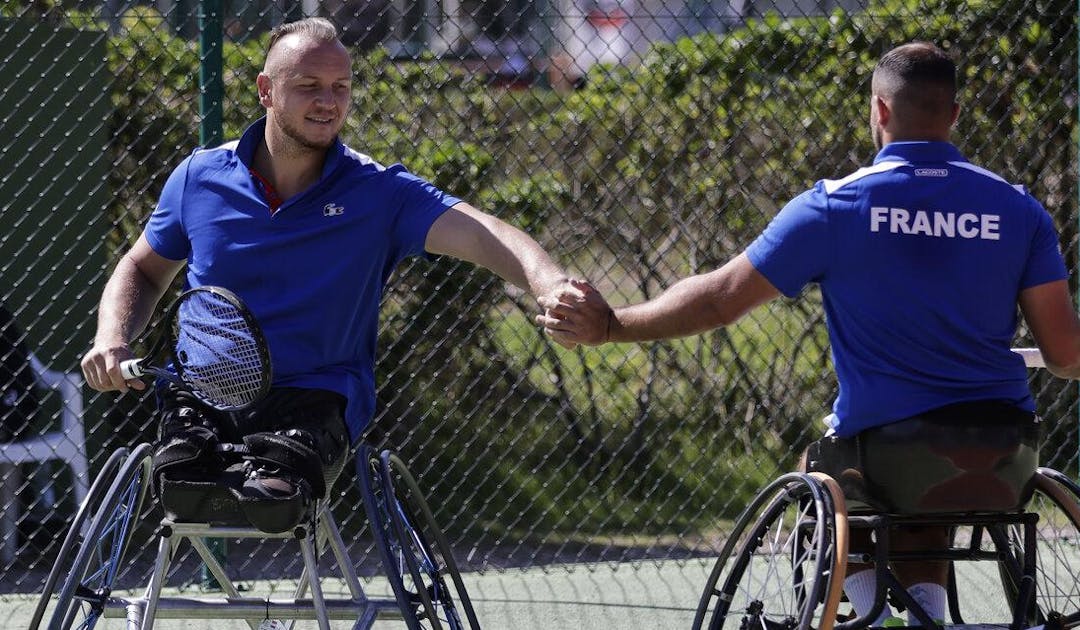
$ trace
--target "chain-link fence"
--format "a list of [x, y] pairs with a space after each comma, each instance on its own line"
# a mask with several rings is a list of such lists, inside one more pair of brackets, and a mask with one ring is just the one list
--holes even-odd
[[[591, 280], [616, 304], [648, 298], [684, 275], [717, 267], [747, 246], [783, 203], [821, 178], [837, 178], [869, 162], [874, 153], [867, 125], [869, 79], [876, 57], [899, 42], [926, 38], [947, 47], [961, 65], [962, 111], [954, 141], [972, 161], [1028, 186], [1054, 215], [1071, 270], [1077, 264], [1076, 6], [1059, 0], [776, 0], [546, 0], [414, 2], [410, 0], [261, 1], [223, 6], [223, 137], [236, 138], [261, 113], [254, 88], [269, 27], [311, 13], [334, 19], [356, 54], [353, 111], [342, 135], [346, 143], [387, 164], [399, 161], [435, 184], [527, 230], [568, 267]], [[556, 347], [531, 324], [535, 304], [485, 271], [449, 260], [412, 260], [396, 271], [383, 304], [378, 363], [378, 411], [367, 439], [394, 447], [409, 461], [468, 570], [507, 572], [608, 562], [679, 559], [714, 554], [731, 518], [757, 489], [796, 462], [836, 392], [817, 291], [760, 309], [734, 327], [672, 342], [567, 351]], [[207, 2], [160, 0], [156, 3], [7, 1], [0, 6], [0, 129], [0, 294], [19, 331], [14, 338], [53, 372], [74, 372], [94, 333], [97, 299], [118, 255], [136, 239], [169, 171], [200, 142], [200, 14]], [[37, 590], [82, 488], [67, 465], [74, 455], [49, 460], [27, 442], [63, 430], [65, 403], [82, 404], [81, 435], [66, 437], [94, 471], [115, 447], [153, 439], [152, 398], [83, 391], [80, 401], [38, 387], [40, 409], [11, 412], [0, 429], [7, 459], [0, 461], [6, 495], [0, 584], [6, 593]], [[1042, 461], [1066, 472], [1077, 469], [1076, 388], [1038, 373], [1032, 377], [1040, 410], [1051, 420]], [[353, 478], [336, 486], [335, 509], [356, 560], [370, 574], [378, 570]], [[294, 575], [300, 566], [273, 544], [229, 548], [229, 564], [247, 579]], [[126, 583], [146, 583], [154, 512], [135, 536]], [[193, 557], [169, 577], [174, 584], [199, 578]]]

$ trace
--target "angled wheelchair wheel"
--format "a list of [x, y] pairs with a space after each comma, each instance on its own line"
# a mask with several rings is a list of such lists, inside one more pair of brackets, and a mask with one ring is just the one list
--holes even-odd
[[94, 627], [104, 612], [105, 603], [109, 598], [148, 489], [151, 459], [151, 445], [142, 444], [129, 453], [119, 466], [92, 516], [88, 527], [80, 539], [57, 599], [48, 630], [66, 630], [70, 628], [88, 630]]
[[38, 630], [49, 604], [56, 594], [60, 577], [71, 567], [75, 555], [93, 516], [97, 512], [118, 469], [129, 453], [128, 448], [119, 448], [112, 453], [96, 476], [83, 500], [77, 509], [71, 524], [63, 541], [50, 571], [44, 582], [41, 594], [29, 625], [29, 630]]
[[776, 480], [759, 493], [738, 519], [709, 577], [693, 623], [693, 629], [707, 628], [711, 630], [757, 628], [772, 630], [829, 630], [833, 625], [840, 599], [847, 552], [846, 508], [838, 486], [828, 477], [789, 472]]
[[[1024, 615], [1029, 626], [1045, 624], [1052, 620], [1066, 629], [1080, 627], [1080, 488], [1066, 476], [1052, 469], [1039, 468], [1035, 480], [1035, 491], [1025, 510], [1040, 515], [1036, 527], [1035, 602]], [[1019, 527], [1010, 527], [1008, 533], [1008, 545], [1016, 562], [1011, 570], [1003, 564], [1001, 571], [1004, 590], [1012, 602], [1015, 611], [1017, 597], [1020, 590], [1016, 567], [1023, 564], [1025, 551], [1023, 529]]]
[[402, 461], [388, 450], [378, 455], [368, 448], [362, 456], [364, 463], [361, 475], [365, 502], [387, 574], [408, 627], [412, 630], [447, 628], [451, 630], [480, 629], [476, 615], [445, 537], [435, 522], [432, 514], [417, 484]]

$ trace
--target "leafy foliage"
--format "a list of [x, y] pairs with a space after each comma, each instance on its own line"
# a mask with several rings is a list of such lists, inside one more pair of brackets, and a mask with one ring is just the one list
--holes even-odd
[[[1048, 0], [1038, 6], [976, 0], [889, 0], [870, 4], [864, 12], [787, 20], [769, 14], [723, 36], [706, 35], [655, 45], [635, 68], [595, 67], [584, 90], [565, 95], [542, 89], [498, 92], [461, 70], [431, 59], [399, 63], [378, 50], [357, 61], [353, 112], [344, 141], [384, 163], [401, 161], [423, 177], [529, 231], [618, 303], [653, 296], [680, 276], [715, 268], [747, 246], [783, 203], [821, 178], [841, 177], [871, 160], [873, 150], [866, 123], [870, 74], [877, 56], [898, 42], [931, 39], [954, 53], [963, 71], [963, 112], [954, 139], [971, 160], [1029, 186], [1057, 218], [1065, 251], [1076, 268], [1075, 43], [1074, 5]], [[469, 264], [442, 260], [406, 264], [395, 277], [384, 301], [379, 362], [380, 410], [370, 438], [391, 442], [410, 457], [433, 495], [450, 496], [435, 518], [478, 540], [512, 530], [550, 543], [571, 529], [587, 537], [624, 532], [684, 532], [734, 514], [763, 481], [792, 466], [800, 449], [820, 432], [817, 425], [835, 391], [817, 293], [773, 304], [731, 328], [672, 343], [570, 351], [557, 349], [531, 325], [532, 302]], [[117, 248], [133, 241], [171, 166], [196, 145], [198, 53], [192, 43], [163, 35], [148, 12], [111, 41], [109, 62], [115, 73], [112, 180]], [[236, 137], [260, 113], [253, 86], [265, 42], [226, 43], [226, 137]], [[1052, 465], [1066, 467], [1075, 438], [1058, 434], [1051, 445]], [[1042, 382], [1042, 402], [1074, 407], [1075, 396]]]

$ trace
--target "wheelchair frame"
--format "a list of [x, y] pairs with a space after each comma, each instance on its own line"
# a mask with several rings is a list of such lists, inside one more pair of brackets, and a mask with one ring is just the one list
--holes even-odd
[[[144, 443], [131, 450], [122, 447], [111, 455], [80, 506], [46, 582], [29, 628], [38, 630], [59, 587], [48, 626], [48, 630], [92, 629], [101, 618], [125, 618], [130, 629], [149, 630], [156, 619], [243, 619], [254, 630], [266, 619], [296, 620], [317, 620], [320, 630], [329, 630], [331, 620], [352, 620], [354, 629], [369, 629], [377, 619], [403, 620], [410, 630], [448, 628], [452, 630], [479, 629], [477, 619], [445, 537], [435, 523], [430, 508], [402, 460], [388, 450], [377, 455], [367, 444], [360, 447], [358, 472], [367, 515], [373, 529], [380, 557], [396, 598], [375, 600], [366, 596], [326, 499], [312, 506], [311, 519], [286, 532], [272, 535], [249, 526], [229, 526], [162, 520], [157, 531], [158, 547], [154, 569], [142, 597], [114, 597], [112, 591], [150, 484], [151, 446]], [[304, 565], [292, 599], [245, 597], [204, 541], [209, 538], [296, 539]], [[223, 589], [222, 597], [165, 597], [161, 592], [172, 560], [186, 539]], [[317, 551], [329, 548], [351, 597], [332, 599], [324, 596]]]
[[[864, 512], [847, 514], [842, 491], [833, 479], [820, 473], [788, 473], [762, 490], [740, 516], [709, 577], [693, 623], [693, 629], [756, 628], [763, 630], [856, 630], [869, 627], [890, 598], [911, 610], [924, 629], [942, 630], [908, 594], [888, 565], [891, 560], [995, 561], [1012, 614], [1009, 630], [1040, 627], [1045, 630], [1069, 630], [1080, 626], [1080, 488], [1066, 476], [1049, 468], [1038, 468], [1035, 480], [1035, 496], [1024, 510], [998, 513], [956, 513], [922, 516]], [[1051, 576], [1043, 575], [1038, 558], [1040, 512], [1031, 506], [1044, 498], [1072, 527], [1072, 553], [1064, 611], [1048, 607], [1058, 602]], [[947, 550], [899, 552], [889, 549], [888, 532], [895, 525], [940, 525], [972, 528], [967, 547], [952, 545]], [[848, 561], [873, 564], [878, 578], [875, 607], [862, 617], [836, 622], [842, 584]], [[877, 541], [873, 554], [849, 554], [846, 547], [848, 531], [861, 528], [873, 530]], [[947, 591], [951, 625], [964, 625], [958, 600], [955, 567], [952, 563]], [[783, 533], [780, 528], [789, 509], [795, 509], [796, 518]], [[769, 563], [763, 579], [757, 579], [755, 565]], [[808, 567], [814, 575], [806, 577]]]

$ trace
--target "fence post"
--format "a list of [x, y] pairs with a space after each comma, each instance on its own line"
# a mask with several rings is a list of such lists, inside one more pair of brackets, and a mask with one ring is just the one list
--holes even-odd
[[200, 0], [199, 26], [200, 30], [200, 144], [205, 147], [219, 146], [223, 141], [223, 57], [222, 53], [223, 33], [222, 0]]
[[[200, 0], [199, 26], [200, 36], [200, 144], [204, 147], [215, 147], [223, 143], [223, 98], [224, 94], [223, 81], [223, 29], [222, 0]], [[226, 552], [226, 543], [224, 539], [214, 538], [206, 541], [208, 547], [221, 564], [225, 566]], [[222, 587], [204, 564], [200, 571], [200, 580], [202, 588], [210, 590], [218, 590]]]

